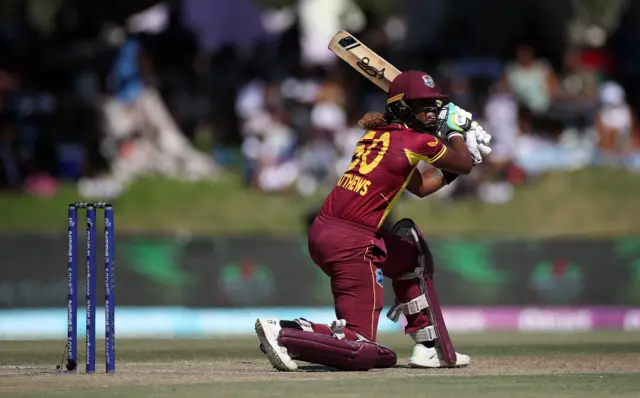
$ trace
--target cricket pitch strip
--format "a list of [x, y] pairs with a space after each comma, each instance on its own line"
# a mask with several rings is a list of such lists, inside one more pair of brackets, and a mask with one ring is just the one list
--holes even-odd
[[427, 391], [437, 396], [454, 393], [480, 397], [555, 397], [636, 396], [640, 385], [640, 334], [609, 332], [552, 335], [488, 334], [454, 336], [458, 350], [472, 356], [471, 367], [456, 369], [411, 369], [406, 364], [411, 348], [408, 338], [401, 336], [384, 336], [381, 342], [397, 350], [399, 359], [397, 367], [363, 372], [343, 372], [320, 366], [302, 363], [298, 372], [287, 373], [275, 371], [258, 349], [256, 340], [250, 338], [199, 340], [122, 340], [117, 343], [117, 369], [114, 375], [104, 375], [104, 364], [98, 364], [96, 375], [83, 374], [84, 364], [79, 365], [79, 374], [62, 374], [55, 369], [64, 343], [49, 341], [0, 341], [0, 397], [78, 396], [169, 397], [181, 396], [198, 397], [274, 397], [295, 394], [296, 398], [322, 396], [328, 393], [335, 397], [387, 397], [391, 394], [407, 395]]

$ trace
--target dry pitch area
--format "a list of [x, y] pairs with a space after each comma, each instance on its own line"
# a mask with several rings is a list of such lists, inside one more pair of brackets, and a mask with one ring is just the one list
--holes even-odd
[[[406, 364], [411, 348], [408, 338], [403, 336], [382, 336], [381, 341], [397, 350], [400, 362], [396, 368], [364, 372], [339, 372], [326, 368], [302, 364], [300, 372], [282, 373], [273, 370], [259, 350], [255, 339], [175, 340], [117, 340], [117, 375], [104, 375], [104, 364], [100, 362], [100, 374], [58, 374], [55, 367], [61, 359], [64, 341], [0, 341], [0, 394], [3, 398], [26, 397], [255, 397], [365, 397], [370, 398], [395, 396], [524, 398], [529, 397], [640, 397], [640, 333], [605, 332], [601, 333], [560, 334], [471, 334], [455, 336], [458, 350], [472, 355], [472, 366], [463, 369], [429, 370], [408, 369]], [[99, 359], [104, 359], [103, 351], [99, 350]]]

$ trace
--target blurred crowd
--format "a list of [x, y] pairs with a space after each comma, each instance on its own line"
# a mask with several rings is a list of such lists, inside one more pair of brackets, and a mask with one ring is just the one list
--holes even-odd
[[[494, 152], [471, 178], [462, 179], [455, 186], [443, 191], [443, 195], [469, 195], [491, 202], [511, 199], [513, 187], [541, 173], [603, 165], [640, 171], [640, 146], [636, 114], [629, 105], [622, 87], [607, 75], [605, 60], [598, 60], [597, 65], [588, 65], [579, 49], [566, 52], [563, 68], [557, 72], [528, 45], [520, 45], [511, 61], [504, 63], [497, 60], [469, 60], [444, 65], [434, 72], [455, 103], [469, 111], [493, 136]], [[385, 103], [378, 93], [369, 93], [349, 103], [345, 88], [344, 79], [361, 79], [355, 72], [330, 69], [322, 76], [289, 77], [281, 81], [268, 83], [259, 79], [253, 79], [241, 88], [236, 105], [244, 139], [242, 149], [249, 166], [246, 176], [247, 181], [264, 191], [280, 191], [293, 187], [301, 194], [310, 194], [323, 184], [330, 185], [342, 174], [350, 161], [355, 144], [364, 132], [356, 124], [366, 109], [382, 110]]]
[[[595, 56], [585, 49], [569, 49], [563, 54], [561, 67], [556, 70], [544, 58], [538, 57], [530, 45], [522, 44], [517, 47], [512, 60], [494, 65], [496, 73], [484, 95], [472, 92], [471, 85], [474, 80], [464, 76], [453, 76], [450, 88], [453, 101], [470, 110], [494, 137], [494, 151], [473, 179], [466, 179], [466, 184], [461, 180], [459, 193], [472, 195], [486, 202], [501, 202], [512, 198], [514, 186], [533, 180], [542, 173], [602, 166], [623, 168], [640, 173], [640, 128], [636, 113], [627, 101], [625, 90], [611, 75], [612, 60], [606, 57]], [[448, 191], [456, 194], [455, 189]]]
[[542, 173], [594, 166], [620, 167], [640, 172], [640, 154], [638, 114], [628, 102], [628, 91], [616, 78], [616, 61], [605, 52], [582, 46], [567, 46], [556, 64], [537, 53], [536, 41], [514, 43], [511, 53], [503, 57], [472, 56], [424, 61], [426, 54], [393, 50], [406, 38], [407, 22], [399, 16], [381, 18], [350, 0], [302, 0], [287, 8], [260, 8], [250, 0], [192, 0], [157, 2], [120, 20], [102, 18], [80, 2], [60, 0], [37, 16], [23, 5], [5, 13], [0, 35], [0, 188], [20, 190], [43, 195], [55, 193], [59, 180], [77, 181], [81, 195], [117, 196], [135, 177], [152, 172], [183, 179], [216, 179], [222, 172], [240, 172], [248, 188], [264, 192], [293, 192], [304, 195], [331, 188], [343, 172], [363, 131], [356, 124], [364, 112], [383, 109], [385, 94], [340, 61], [326, 49], [330, 36], [344, 28], [403, 69], [416, 66], [427, 69], [451, 96], [452, 101], [467, 110], [493, 135], [494, 152], [470, 178], [460, 179], [438, 195], [449, 198], [468, 196], [492, 203], [510, 200], [514, 187]]

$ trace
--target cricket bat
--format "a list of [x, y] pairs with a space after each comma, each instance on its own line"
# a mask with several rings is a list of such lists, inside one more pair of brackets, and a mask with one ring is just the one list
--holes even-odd
[[388, 92], [391, 83], [401, 72], [396, 68], [365, 45], [348, 32], [342, 30], [335, 35], [330, 42], [328, 48], [362, 75], [386, 92]]

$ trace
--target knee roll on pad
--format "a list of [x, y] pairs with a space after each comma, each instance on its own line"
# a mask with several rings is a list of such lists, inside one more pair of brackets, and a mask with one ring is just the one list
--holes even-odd
[[418, 253], [418, 259], [415, 271], [402, 276], [398, 279], [404, 279], [423, 278], [427, 275], [432, 275], [434, 271], [432, 261], [430, 261], [431, 255], [421, 230], [419, 228], [411, 219], [406, 218], [400, 220], [391, 228], [390, 233], [401, 238], [407, 239], [413, 242]]
[[397, 357], [394, 351], [381, 345], [366, 340], [356, 341], [335, 338], [331, 336], [291, 329], [282, 329], [277, 341], [286, 348], [292, 359], [333, 367], [343, 370], [356, 371], [364, 371], [376, 368], [386, 368], [394, 366], [397, 362]]

